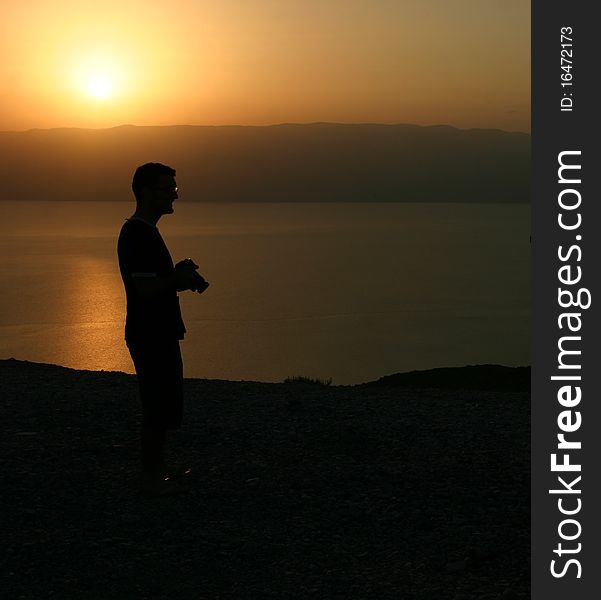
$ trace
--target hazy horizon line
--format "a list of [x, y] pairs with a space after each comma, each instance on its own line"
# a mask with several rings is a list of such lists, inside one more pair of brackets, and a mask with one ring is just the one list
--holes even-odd
[[492, 127], [470, 127], [464, 128], [443, 123], [425, 125], [416, 123], [398, 122], [349, 122], [327, 121], [310, 121], [308, 122], [285, 122], [266, 124], [220, 124], [216, 125], [198, 124], [142, 125], [127, 123], [106, 127], [36, 127], [25, 129], [1, 129], [0, 133], [26, 133], [38, 131], [105, 131], [123, 128], [173, 128], [177, 127], [196, 128], [265, 128], [287, 126], [337, 125], [350, 126], [369, 126], [396, 127], [400, 126], [422, 128], [447, 128], [459, 131], [492, 131], [513, 134], [520, 134], [531, 136], [531, 131], [509, 130]]

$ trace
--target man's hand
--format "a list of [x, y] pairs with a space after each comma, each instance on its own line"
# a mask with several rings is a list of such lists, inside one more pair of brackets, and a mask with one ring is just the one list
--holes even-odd
[[190, 259], [186, 259], [175, 264], [174, 273], [175, 286], [177, 291], [192, 290], [195, 288], [197, 277], [196, 269], [199, 268]]
[[209, 284], [197, 271], [199, 267], [189, 257], [175, 264], [175, 271], [174, 275], [176, 284], [177, 291], [191, 290], [200, 293], [204, 292], [208, 288]]
[[191, 258], [185, 258], [177, 263], [174, 268], [183, 268], [185, 267], [189, 268], [193, 270], [198, 270], [199, 266], [196, 264], [194, 262]]

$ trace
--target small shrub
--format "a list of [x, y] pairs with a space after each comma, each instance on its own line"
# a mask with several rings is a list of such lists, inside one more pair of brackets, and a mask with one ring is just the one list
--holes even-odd
[[312, 378], [300, 376], [293, 377], [285, 378], [284, 383], [289, 384], [300, 384], [316, 386], [325, 387], [330, 386], [332, 382], [331, 378], [325, 380], [317, 378]]

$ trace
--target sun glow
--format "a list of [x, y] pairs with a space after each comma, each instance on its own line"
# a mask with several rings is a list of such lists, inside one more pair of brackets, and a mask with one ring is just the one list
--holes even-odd
[[113, 87], [110, 80], [103, 74], [93, 75], [88, 81], [87, 88], [88, 93], [95, 98], [100, 99], [107, 99], [112, 95]]
[[115, 52], [101, 51], [82, 51], [81, 55], [71, 62], [70, 69], [72, 91], [91, 100], [106, 102], [110, 100], [122, 99], [124, 88], [126, 68], [126, 61]]

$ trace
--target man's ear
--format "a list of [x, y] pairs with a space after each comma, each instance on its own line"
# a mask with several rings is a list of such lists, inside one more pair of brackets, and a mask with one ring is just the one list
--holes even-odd
[[140, 190], [140, 194], [137, 200], [137, 205], [141, 207], [148, 205], [152, 198], [152, 191], [149, 187], [145, 187]]

